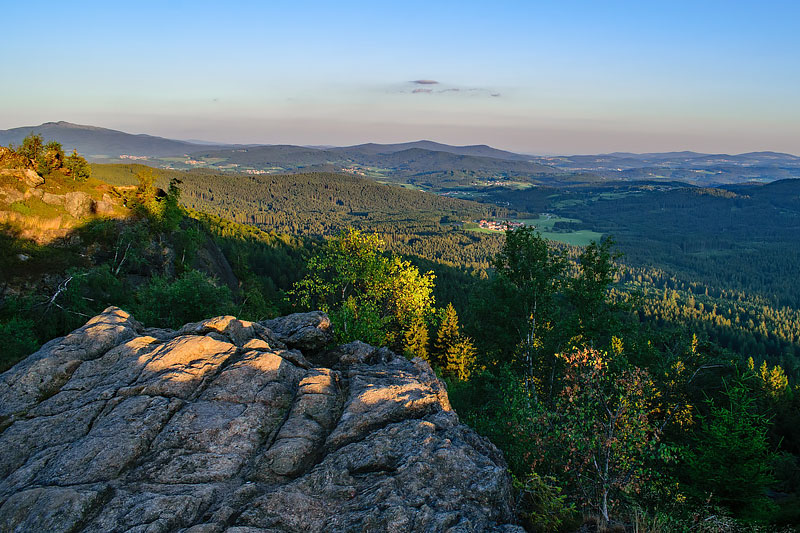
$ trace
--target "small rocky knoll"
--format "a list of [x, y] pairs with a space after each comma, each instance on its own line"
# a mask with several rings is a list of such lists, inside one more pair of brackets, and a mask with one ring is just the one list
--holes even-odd
[[187, 325], [177, 331], [144, 328], [123, 310], [111, 307], [68, 336], [53, 340], [0, 377], [0, 531], [253, 533], [257, 532], [410, 531], [523, 531], [512, 523], [510, 482], [502, 456], [495, 447], [461, 423], [449, 406], [446, 391], [427, 364], [358, 342], [327, 350], [332, 337], [328, 317], [321, 313], [298, 314], [256, 324], [225, 316]]

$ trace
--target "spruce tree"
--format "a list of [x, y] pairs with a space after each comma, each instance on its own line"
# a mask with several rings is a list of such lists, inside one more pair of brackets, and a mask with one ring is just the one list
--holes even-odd
[[450, 302], [445, 310], [444, 317], [438, 329], [436, 339], [434, 343], [432, 357], [432, 363], [440, 367], [444, 367], [447, 363], [447, 353], [450, 347], [453, 346], [459, 336], [459, 332], [458, 317], [455, 309]]
[[403, 346], [403, 350], [405, 354], [412, 357], [417, 356], [431, 363], [428, 350], [429, 338], [428, 327], [422, 319], [415, 319], [410, 328], [404, 332]]
[[476, 360], [476, 350], [471, 339], [469, 337], [458, 335], [454, 341], [448, 348], [445, 355], [444, 374], [461, 381], [465, 381], [469, 379]]

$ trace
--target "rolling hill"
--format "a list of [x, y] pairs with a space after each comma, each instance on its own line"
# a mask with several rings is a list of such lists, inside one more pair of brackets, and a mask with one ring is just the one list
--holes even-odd
[[[0, 144], [7, 145], [11, 143], [18, 144], [30, 133], [41, 134], [45, 139], [59, 141], [67, 152], [75, 149], [93, 159], [117, 158], [121, 155], [146, 156], [154, 158], [158, 157], [179, 155], [208, 148], [206, 145], [142, 134], [132, 134], [110, 129], [59, 121], [60, 122], [49, 122], [36, 126], [26, 126], [0, 131]], [[216, 147], [221, 148], [226, 145]]]
[[453, 146], [428, 140], [391, 144], [371, 143], [341, 147], [278, 145], [225, 145], [177, 140], [142, 134], [137, 135], [109, 129], [63, 122], [49, 122], [41, 125], [0, 130], [0, 144], [19, 143], [31, 132], [41, 134], [46, 140], [58, 140], [68, 152], [75, 148], [94, 162], [123, 162], [131, 156], [153, 166], [178, 169], [209, 168], [219, 171], [254, 173], [347, 172], [378, 180], [435, 190], [483, 188], [487, 186], [518, 186], [596, 183], [600, 181], [680, 181], [701, 186], [712, 186], [750, 182], [766, 182], [800, 177], [800, 157], [791, 154], [772, 152], [752, 152], [735, 155], [698, 153], [690, 151], [640, 154], [623, 152], [593, 155], [554, 156], [550, 157], [523, 155], [483, 145]]
[[494, 148], [484, 145], [454, 146], [427, 140], [421, 140], [412, 142], [392, 144], [382, 144], [370, 143], [346, 147], [331, 148], [331, 151], [342, 152], [349, 154], [359, 154], [365, 156], [374, 156], [380, 154], [387, 154], [405, 151], [411, 149], [419, 149], [437, 152], [444, 152], [459, 155], [486, 157], [514, 161], [527, 161], [533, 159], [533, 157]]

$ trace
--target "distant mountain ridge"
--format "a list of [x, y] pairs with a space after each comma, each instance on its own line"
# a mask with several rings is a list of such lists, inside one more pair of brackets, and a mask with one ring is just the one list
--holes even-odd
[[[62, 121], [57, 122], [49, 122], [36, 126], [26, 126], [0, 131], [0, 144], [6, 145], [10, 143], [19, 144], [30, 133], [40, 134], [47, 140], [57, 140], [68, 151], [75, 149], [79, 152], [93, 158], [100, 156], [115, 157], [127, 155], [157, 157], [181, 155], [189, 152], [207, 149], [208, 145], [177, 140], [144, 134], [132, 134], [110, 129], [87, 125], [80, 125]], [[215, 148], [229, 147], [233, 145], [215, 145]]]
[[388, 144], [369, 143], [351, 146], [330, 148], [331, 151], [337, 151], [370, 155], [387, 154], [400, 152], [412, 149], [420, 149], [430, 151], [452, 153], [450, 154], [494, 158], [515, 161], [528, 161], [536, 158], [529, 156], [498, 149], [485, 145], [454, 146], [427, 140], [421, 140], [412, 142]]
[[289, 147], [296, 150], [327, 151], [343, 154], [348, 158], [354, 155], [371, 156], [394, 153], [416, 148], [424, 150], [470, 156], [492, 158], [513, 161], [531, 161], [533, 157], [494, 148], [486, 145], [454, 146], [426, 140], [392, 144], [382, 144], [370, 143], [345, 147], [280, 145], [258, 144], [230, 144], [196, 140], [179, 140], [144, 134], [134, 134], [96, 126], [76, 124], [64, 121], [42, 123], [37, 126], [24, 126], [0, 131], [0, 144], [5, 145], [12, 143], [19, 144], [25, 136], [31, 133], [41, 134], [44, 138], [60, 141], [66, 150], [76, 149], [80, 152], [90, 156], [118, 157], [123, 154], [154, 157], [173, 156], [216, 150], [260, 147], [278, 152], [286, 152]]
[[0, 145], [19, 144], [25, 136], [33, 132], [40, 134], [46, 139], [59, 141], [68, 152], [74, 149], [96, 162], [119, 162], [123, 155], [147, 159], [150, 165], [179, 169], [204, 167], [227, 171], [254, 173], [285, 173], [315, 171], [355, 173], [381, 181], [387, 180], [427, 189], [467, 188], [518, 183], [537, 185], [559, 181], [594, 182], [598, 180], [629, 181], [647, 180], [662, 181], [680, 181], [705, 186], [753, 181], [766, 182], [783, 179], [800, 178], [800, 157], [790, 154], [766, 151], [737, 154], [710, 154], [688, 151], [645, 153], [614, 152], [606, 154], [561, 156], [536, 156], [520, 154], [483, 145], [454, 146], [428, 140], [388, 144], [370, 143], [341, 147], [250, 144], [216, 144], [203, 141], [176, 140], [145, 134], [132, 134], [110, 129], [61, 121], [0, 131]]
[[179, 155], [213, 149], [268, 147], [272, 148], [293, 146], [294, 148], [370, 156], [395, 153], [415, 149], [478, 157], [487, 157], [504, 160], [536, 162], [540, 164], [556, 160], [566, 160], [574, 162], [621, 160], [653, 161], [666, 161], [704, 159], [718, 160], [728, 158], [739, 160], [784, 160], [800, 163], [800, 156], [772, 151], [761, 151], [736, 154], [712, 154], [690, 151], [640, 153], [616, 152], [601, 154], [582, 154], [555, 156], [539, 156], [520, 154], [484, 145], [455, 146], [428, 140], [422, 140], [388, 144], [370, 143], [348, 146], [309, 145], [305, 146], [286, 145], [217, 143], [203, 140], [180, 140], [145, 134], [134, 134], [107, 128], [59, 121], [43, 123], [37, 126], [23, 126], [0, 131], [0, 145], [21, 142], [24, 137], [33, 132], [58, 141], [68, 149], [75, 148], [88, 155], [117, 156], [121, 154], [162, 156]]

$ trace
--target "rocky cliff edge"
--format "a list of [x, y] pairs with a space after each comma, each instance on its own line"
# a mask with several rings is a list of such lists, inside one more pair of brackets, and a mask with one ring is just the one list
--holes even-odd
[[177, 331], [144, 328], [127, 313], [112, 306], [66, 337], [53, 340], [0, 377], [0, 531], [166, 532], [217, 533], [368, 531], [522, 531], [512, 523], [510, 482], [502, 456], [492, 444], [461, 424], [449, 405], [445, 388], [424, 361], [407, 359], [358, 342], [325, 351], [332, 338], [329, 320], [323, 313], [297, 314], [256, 324], [225, 316], [187, 325]]

